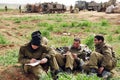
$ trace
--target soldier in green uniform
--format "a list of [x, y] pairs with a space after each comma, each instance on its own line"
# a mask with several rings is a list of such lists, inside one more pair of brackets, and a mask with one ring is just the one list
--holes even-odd
[[[20, 47], [19, 54], [19, 56], [18, 61], [23, 65], [23, 69], [25, 73], [33, 73], [35, 75], [36, 79], [37, 80], [39, 80], [41, 76], [41, 75], [45, 73], [46, 70], [46, 73], [48, 69], [50, 66], [51, 71], [55, 73], [57, 73], [57, 72], [59, 69], [59, 67], [56, 60], [54, 56], [54, 51], [50, 48], [46, 46], [42, 45], [41, 44], [41, 39], [40, 34], [39, 36], [35, 36], [36, 34], [35, 32], [35, 35], [33, 32], [32, 36], [32, 40], [28, 43], [25, 45]], [[25, 65], [28, 63], [33, 63], [37, 61], [38, 60], [40, 60], [40, 64], [36, 66], [32, 67], [34, 66]], [[39, 33], [37, 31], [37, 33], [38, 35]]]
[[105, 74], [108, 73], [113, 69], [114, 69], [116, 65], [115, 52], [114, 52], [112, 47], [104, 42], [104, 37], [101, 35], [96, 35], [94, 38], [95, 48], [95, 52], [94, 52], [91, 54], [89, 62], [83, 65], [85, 66], [83, 66], [84, 70], [86, 70], [89, 74], [89, 72], [93, 72], [94, 74], [94, 72], [98, 74], [98, 76], [107, 77], [111, 75], [109, 74]]
[[85, 50], [86, 50], [90, 51], [88, 47], [85, 45], [81, 44], [81, 42], [79, 38], [75, 38], [72, 46], [68, 47], [68, 52], [67, 52], [64, 54], [56, 54], [56, 58], [58, 63], [60, 67], [69, 73], [70, 73], [74, 70], [80, 70], [81, 72], [81, 61], [84, 61], [86, 56], [86, 54]]

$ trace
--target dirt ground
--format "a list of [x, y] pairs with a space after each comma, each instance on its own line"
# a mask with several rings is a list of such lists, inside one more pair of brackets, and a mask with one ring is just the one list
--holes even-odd
[[[11, 39], [9, 40], [13, 43], [12, 44], [6, 45], [0, 45], [0, 54], [2, 54], [9, 50], [13, 49], [17, 49], [27, 41], [26, 38], [24, 41], [19, 37], [22, 36], [26, 33], [27, 33], [28, 29], [26, 28], [23, 30], [19, 30], [16, 25], [11, 23], [12, 22], [7, 22], [4, 20], [0, 20], [1, 23], [7, 23], [12, 24], [8, 27], [7, 27], [4, 25], [0, 25], [0, 34], [4, 35], [8, 40]], [[120, 25], [120, 14], [107, 14], [102, 12], [98, 13], [99, 12], [92, 12], [94, 11], [90, 12], [87, 11], [83, 12], [84, 11], [80, 12], [77, 14], [64, 13], [64, 14], [69, 15], [74, 17], [78, 17], [82, 19], [82, 18], [85, 19], [92, 21], [98, 21], [104, 18], [105, 19], [109, 20], [110, 22], [110, 24], [115, 25]], [[3, 75], [0, 77], [4, 77], [5, 78], [1, 80], [8, 80], [9, 77], [9, 80], [32, 80], [24, 77], [26, 76], [22, 76], [21, 74], [23, 74], [20, 70], [20, 68], [9, 67], [5, 68], [0, 66], [0, 75]], [[44, 14], [30, 13], [32, 14], [28, 13], [29, 14], [23, 13], [19, 13], [9, 12], [11, 13], [7, 12], [6, 13], [4, 12], [0, 12], [0, 17], [17, 17], [32, 16], [44, 16]], [[18, 78], [14, 78], [12, 74], [10, 73], [16, 73], [15, 76], [19, 76]], [[5, 73], [8, 68], [12, 70], [12, 72], [11, 72], [8, 70], [7, 72], [8, 74]], [[20, 73], [17, 73], [18, 72]], [[5, 77], [6, 76], [8, 77]]]

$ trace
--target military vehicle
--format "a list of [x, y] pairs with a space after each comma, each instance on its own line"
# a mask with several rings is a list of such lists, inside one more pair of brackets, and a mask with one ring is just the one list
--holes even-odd
[[90, 1], [92, 2], [88, 2], [87, 5], [87, 10], [92, 11], [90, 10], [94, 11], [97, 11], [99, 6], [99, 3], [94, 2], [96, 1]]
[[66, 6], [62, 4], [55, 3], [51, 2], [52, 3], [46, 3], [32, 4], [27, 4], [26, 7], [26, 12], [31, 13], [53, 13], [57, 12], [58, 13], [62, 13], [66, 11]]
[[105, 12], [108, 7], [112, 5], [114, 5], [115, 7], [116, 1], [117, 0], [109, 0], [108, 2], [100, 3], [99, 7], [97, 11], [100, 12]]
[[78, 8], [80, 10], [78, 11], [83, 10], [88, 8], [88, 5], [86, 1], [76, 1], [75, 4], [75, 8]]
[[75, 8], [78, 8], [80, 10], [78, 11], [83, 10], [85, 9], [91, 11], [89, 10], [97, 11], [98, 7], [99, 7], [99, 3], [93, 2], [95, 1], [88, 2], [80, 0], [78, 1], [76, 1], [75, 4]]

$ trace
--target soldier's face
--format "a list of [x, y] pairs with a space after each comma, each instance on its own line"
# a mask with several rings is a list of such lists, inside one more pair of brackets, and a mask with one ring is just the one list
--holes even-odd
[[80, 43], [79, 41], [74, 41], [73, 46], [76, 48], [78, 48]]
[[38, 49], [39, 47], [40, 46], [32, 45], [31, 45], [34, 50]]
[[99, 45], [101, 42], [101, 40], [99, 40], [96, 38], [94, 38], [94, 43], [95, 45]]

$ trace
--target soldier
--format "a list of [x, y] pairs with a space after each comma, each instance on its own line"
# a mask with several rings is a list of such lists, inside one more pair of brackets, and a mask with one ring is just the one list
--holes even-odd
[[82, 64], [81, 61], [85, 60], [86, 55], [86, 51], [84, 50], [87, 50], [91, 52], [87, 46], [82, 44], [81, 43], [80, 39], [79, 38], [75, 38], [72, 46], [67, 49], [70, 50], [66, 53], [62, 55], [63, 54], [56, 54], [56, 58], [59, 65], [62, 69], [69, 73], [71, 73], [73, 69], [74, 70], [81, 70], [79, 71], [83, 70], [81, 68]]
[[73, 6], [71, 4], [70, 9], [70, 13], [73, 13]]
[[19, 11], [21, 14], [21, 4], [19, 7]]
[[102, 76], [103, 78], [107, 78], [111, 75], [110, 71], [114, 68], [115, 68], [116, 65], [115, 54], [112, 47], [104, 42], [104, 37], [101, 35], [97, 35], [94, 37], [95, 49], [96, 52], [94, 52], [91, 54], [90, 59], [88, 63], [84, 64], [83, 68], [89, 73], [89, 72], [93, 73], [97, 73], [99, 75], [97, 76]]
[[[41, 39], [40, 35], [38, 36], [34, 36], [39, 33], [37, 32], [38, 33], [34, 33], [36, 32], [32, 33], [32, 40], [30, 42], [25, 45], [20, 47], [19, 54], [19, 56], [18, 61], [23, 65], [23, 69], [25, 73], [33, 73], [35, 75], [36, 79], [37, 80], [43, 76], [41, 75], [45, 73], [46, 70], [46, 73], [50, 65], [51, 72], [55, 74], [57, 74], [57, 73], [59, 69], [59, 67], [56, 60], [54, 56], [54, 51], [50, 48], [46, 46], [42, 45], [41, 44]], [[32, 66], [25, 65], [28, 63], [33, 63], [37, 61], [38, 60], [40, 60], [40, 64], [36, 66], [32, 67]]]
[[6, 5], [5, 8], [6, 13], [8, 9]]

